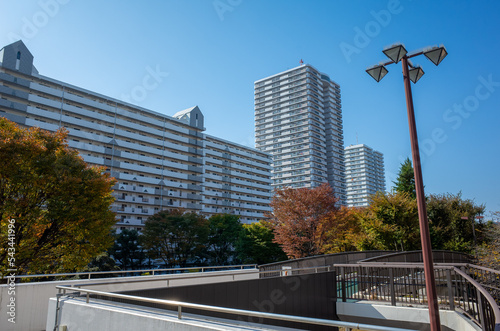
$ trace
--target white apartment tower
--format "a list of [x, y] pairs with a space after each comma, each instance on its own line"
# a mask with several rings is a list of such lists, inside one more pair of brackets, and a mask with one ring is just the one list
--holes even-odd
[[351, 145], [345, 148], [345, 166], [347, 193], [347, 207], [359, 207], [368, 206], [370, 202], [370, 196], [379, 191], [385, 192], [385, 180], [383, 154], [363, 144]]
[[345, 204], [345, 192], [342, 117], [340, 87], [325, 74], [308, 64], [304, 64], [294, 68], [259, 80], [254, 83], [255, 103], [255, 125], [256, 147], [260, 151], [271, 153], [273, 157], [272, 184], [274, 188], [290, 187], [294, 188], [307, 187], [316, 187], [325, 182], [330, 184], [339, 198], [341, 203]]

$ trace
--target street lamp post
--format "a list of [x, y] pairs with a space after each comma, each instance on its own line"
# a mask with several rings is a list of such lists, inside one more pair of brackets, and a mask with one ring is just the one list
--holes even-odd
[[415, 83], [421, 78], [424, 73], [422, 68], [414, 66], [408, 59], [423, 54], [436, 65], [437, 65], [446, 57], [447, 53], [444, 47], [435, 47], [420, 51], [414, 52], [408, 55], [406, 50], [403, 45], [397, 44], [383, 50], [383, 52], [392, 60], [369, 68], [365, 71], [378, 82], [386, 75], [388, 71], [384, 66], [394, 63], [402, 62], [405, 92], [412, 154], [414, 169], [415, 184], [419, 221], [426, 288], [428, 303], [431, 331], [437, 331], [441, 330], [439, 311], [434, 275], [432, 251], [426, 207], [417, 134], [410, 80]]
[[[472, 228], [474, 253], [476, 258], [477, 258], [477, 240], [475, 228], [475, 224], [476, 218], [479, 222], [485, 217], [483, 216], [476, 216], [476, 214], [473, 214], [472, 219]], [[470, 219], [469, 216], [464, 216], [460, 218], [463, 220], [468, 220]]]

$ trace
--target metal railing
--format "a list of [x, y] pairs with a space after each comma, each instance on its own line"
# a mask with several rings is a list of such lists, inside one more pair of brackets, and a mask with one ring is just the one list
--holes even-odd
[[[345, 302], [349, 300], [356, 301], [363, 300], [389, 303], [394, 306], [398, 304], [409, 306], [419, 306], [426, 307], [428, 301], [426, 291], [423, 263], [402, 263], [368, 262], [356, 264], [337, 264], [295, 269], [278, 269], [261, 272], [261, 277], [272, 277], [294, 275], [300, 275], [324, 271], [336, 271], [337, 277], [337, 297]], [[434, 267], [438, 302], [440, 309], [457, 310], [469, 317], [485, 331], [500, 331], [500, 311], [497, 303], [498, 299], [500, 272], [487, 268], [466, 264], [447, 265], [437, 263]], [[483, 287], [480, 282], [484, 283], [489, 287]]]
[[409, 329], [363, 324], [333, 320], [328, 320], [313, 318], [297, 316], [279, 314], [239, 309], [197, 304], [177, 301], [149, 298], [119, 294], [80, 288], [77, 291], [74, 287], [61, 286], [57, 286], [59, 293], [57, 297], [56, 311], [54, 327], [54, 331], [58, 328], [61, 308], [59, 304], [61, 296], [69, 295], [67, 291], [73, 291], [71, 296], [84, 297], [87, 303], [90, 303], [91, 294], [97, 295], [102, 298], [106, 297], [139, 302], [157, 304], [167, 306], [176, 307], [172, 310], [177, 311], [177, 319], [182, 319], [183, 308], [195, 309], [206, 312], [210, 312], [223, 313], [241, 316], [262, 318], [292, 322], [302, 323], [325, 326], [342, 327], [348, 330], [354, 329], [372, 331], [413, 331]]
[[[418, 250], [419, 251], [412, 251], [396, 252], [379, 256], [371, 257], [357, 262], [357, 263], [376, 262], [401, 263], [422, 263], [423, 261], [422, 251]], [[465, 253], [452, 251], [440, 250], [433, 250], [432, 253], [434, 263], [445, 263], [454, 265], [458, 263], [471, 263], [472, 257]]]
[[[257, 269], [257, 264], [244, 264], [242, 265], [214, 266], [204, 266], [192, 267], [174, 268], [152, 269], [128, 270], [105, 271], [87, 272], [66, 273], [46, 274], [20, 275], [15, 275], [14, 278], [24, 280], [45, 281], [71, 279], [80, 279], [105, 278], [110, 275], [113, 276], [118, 274], [118, 277], [139, 276], [149, 276], [171, 274], [213, 271], [232, 270]], [[1, 278], [6, 280], [6, 274]]]
[[500, 311], [498, 306], [492, 296], [477, 282], [464, 272], [455, 267], [452, 268], [454, 272], [463, 278], [459, 279], [456, 288], [459, 290], [458, 295], [462, 299], [459, 303], [459, 305], [472, 319], [480, 324], [483, 330], [500, 331]]
[[[389, 303], [394, 306], [398, 304], [416, 306], [427, 306], [427, 300], [423, 265], [418, 263], [381, 263], [372, 262], [359, 264], [338, 264], [289, 269], [279, 269], [258, 271], [261, 277], [275, 277], [307, 274], [328, 271], [336, 271], [337, 277], [337, 296], [341, 301], [356, 300], [365, 300]], [[438, 300], [440, 309], [457, 310], [469, 317], [485, 331], [500, 331], [500, 310], [489, 290], [498, 293], [498, 284], [500, 272], [490, 269], [467, 264], [458, 264], [454, 266], [438, 264], [434, 266]], [[93, 283], [71, 287], [55, 287], [70, 289], [74, 291], [83, 291], [79, 286], [98, 285], [102, 283]], [[482, 287], [479, 280], [491, 285], [489, 289]], [[133, 280], [135, 282], [148, 281], [140, 278]], [[244, 264], [238, 274], [246, 274], [243, 270]], [[193, 275], [189, 278], [199, 276]], [[122, 280], [127, 283], [131, 281]], [[256, 273], [251, 271], [247, 273]]]
[[480, 266], [473, 265], [467, 264], [464, 268], [469, 276], [479, 283], [482, 287], [486, 289], [495, 300], [498, 306], [500, 303], [500, 271]]
[[[232, 281], [241, 280], [241, 276], [258, 274], [263, 273], [255, 269], [232, 269], [227, 271], [235, 271], [235, 273], [226, 273], [222, 274], [214, 271], [225, 271], [223, 270], [211, 270], [215, 272], [208, 272], [207, 267], [201, 276], [198, 274], [202, 271], [196, 273], [188, 272], [171, 274], [155, 275], [155, 277], [141, 277], [114, 279], [111, 283], [108, 281], [74, 284], [70, 287], [79, 288], [82, 286], [90, 286], [127, 284], [162, 282], [168, 287], [174, 282], [178, 280], [199, 279], [201, 277], [209, 279], [209, 278], [230, 277]], [[167, 278], [159, 276], [173, 276]]]
[[305, 268], [317, 266], [323, 266], [335, 264], [346, 264], [357, 263], [359, 261], [374, 257], [381, 256], [394, 253], [394, 251], [358, 251], [354, 252], [345, 252], [321, 255], [302, 258], [291, 260], [276, 262], [262, 265], [258, 265], [260, 270], [273, 270], [280, 269], [284, 266], [290, 267], [294, 269], [299, 268]]

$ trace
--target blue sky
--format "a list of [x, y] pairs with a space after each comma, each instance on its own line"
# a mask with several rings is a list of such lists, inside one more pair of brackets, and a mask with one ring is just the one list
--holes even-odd
[[[207, 133], [248, 146], [254, 146], [253, 81], [298, 66], [301, 59], [327, 74], [341, 86], [344, 121], [345, 145], [364, 143], [384, 154], [388, 190], [403, 159], [411, 155], [405, 99], [400, 64], [388, 66], [389, 74], [378, 84], [364, 72], [366, 68], [386, 59], [381, 50], [392, 43], [403, 42], [409, 51], [440, 44], [446, 45], [449, 55], [438, 68], [422, 56], [414, 59], [413, 63], [421, 65], [426, 73], [417, 85], [412, 85], [426, 193], [462, 193], [464, 197], [486, 204], [487, 210], [500, 210], [499, 188], [500, 184], [500, 67], [497, 59], [500, 45], [500, 1], [392, 1], [211, 0], [117, 1], [48, 0], [32, 1], [3, 1], [0, 12], [0, 46], [22, 38], [35, 57], [35, 65], [41, 74], [120, 99], [127, 99], [140, 106], [169, 115], [197, 104], [204, 114]], [[144, 80], [149, 75], [154, 77], [144, 89]]]

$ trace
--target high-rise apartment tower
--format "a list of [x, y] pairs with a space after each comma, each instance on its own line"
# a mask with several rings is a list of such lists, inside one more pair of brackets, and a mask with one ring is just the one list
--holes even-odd
[[340, 86], [331, 80], [328, 75], [322, 73], [309, 64], [304, 64], [294, 68], [256, 81], [254, 86], [255, 100], [255, 125], [256, 149], [270, 153], [273, 157], [272, 184], [274, 188], [290, 187], [294, 188], [307, 187], [316, 187], [327, 181], [330, 184], [339, 198], [341, 203], [345, 204], [345, 191], [342, 118]]
[[347, 195], [347, 207], [357, 207], [368, 206], [370, 202], [370, 196], [379, 191], [385, 192], [385, 182], [383, 154], [363, 144], [359, 144], [349, 146], [345, 148], [345, 164]]

